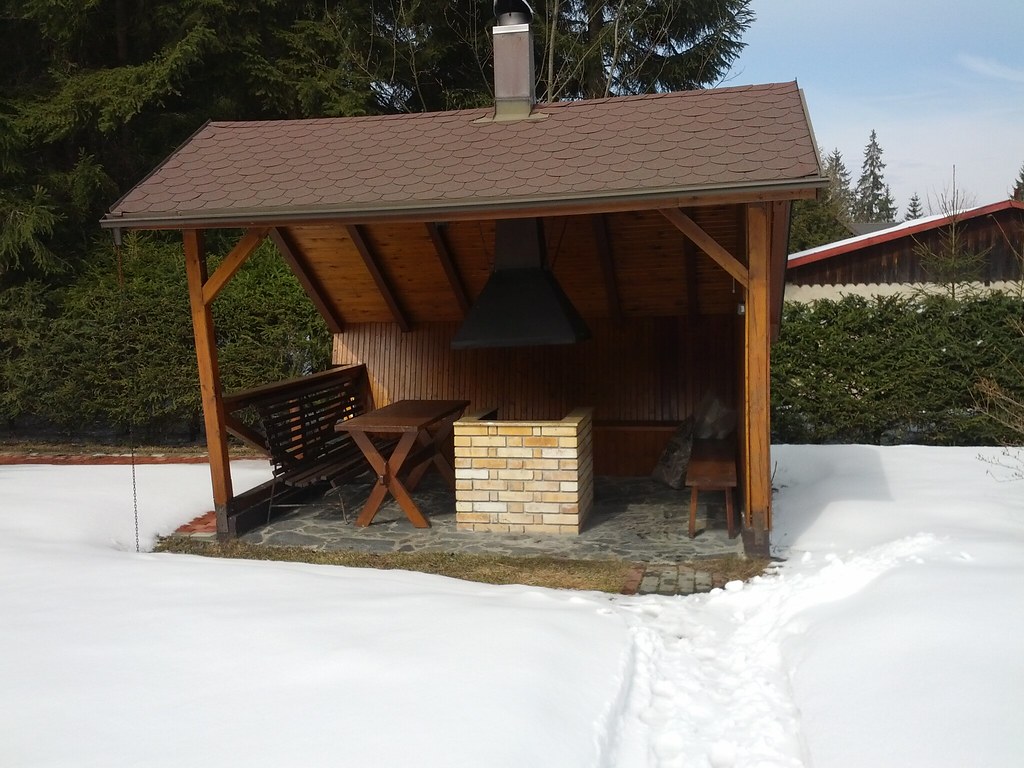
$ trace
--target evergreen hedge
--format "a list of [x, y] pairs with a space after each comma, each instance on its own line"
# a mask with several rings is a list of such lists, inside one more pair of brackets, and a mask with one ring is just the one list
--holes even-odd
[[[940, 296], [860, 298], [786, 305], [780, 340], [773, 348], [772, 373], [773, 441], [795, 443], [855, 443], [1000, 444], [1020, 439], [988, 417], [975, 401], [974, 385], [982, 377], [994, 378], [1015, 395], [1024, 397], [1024, 382], [1012, 380], [1013, 370], [1024, 370], [1024, 341], [1014, 323], [1024, 317], [1024, 300], [997, 293], [956, 301]], [[121, 275], [109, 242], [97, 247], [78, 280], [60, 289], [31, 281], [0, 291], [0, 417], [10, 429], [36, 434], [43, 425], [69, 436], [125, 434], [129, 425], [148, 440], [197, 439], [202, 421], [192, 328], [180, 241], [131, 235], [121, 249]], [[330, 363], [330, 334], [295, 279], [271, 246], [261, 246], [213, 304], [221, 371], [226, 391], [325, 369]], [[233, 240], [227, 235], [221, 249], [225, 253]]]
[[838, 301], [824, 300], [809, 304], [786, 304], [780, 338], [773, 349], [772, 370], [773, 441], [793, 443], [836, 443], [970, 445], [1010, 443], [1019, 438], [998, 425], [977, 406], [974, 386], [981, 377], [993, 377], [1020, 394], [1024, 382], [1006, 382], [1010, 361], [1024, 364], [1024, 343], [1013, 321], [1024, 316], [1024, 303], [1019, 298], [997, 293], [957, 301], [941, 296], [863, 298], [851, 295]]
[[[202, 418], [194, 340], [181, 244], [149, 236], [129, 235], [121, 249], [120, 267], [109, 243], [97, 247], [78, 280], [63, 289], [48, 289], [34, 282], [0, 293], [0, 322], [4, 351], [0, 363], [0, 382], [3, 386], [0, 413], [11, 429], [25, 428], [38, 433], [41, 424], [69, 436], [123, 434], [131, 424], [148, 439], [198, 438]], [[330, 333], [303, 291], [272, 247], [264, 244], [252, 256], [212, 304], [222, 380], [226, 390], [248, 387], [326, 368], [330, 361]], [[220, 259], [210, 257], [211, 273]]]

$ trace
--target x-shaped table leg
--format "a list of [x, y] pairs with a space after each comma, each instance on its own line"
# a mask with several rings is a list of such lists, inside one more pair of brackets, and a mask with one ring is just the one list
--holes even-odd
[[415, 489], [428, 468], [432, 464], [436, 467], [451, 489], [455, 490], [455, 478], [454, 469], [440, 449], [442, 445], [453, 432], [454, 424], [454, 419], [440, 424], [433, 433], [429, 433], [425, 429], [418, 434], [417, 441], [423, 448], [434, 447], [433, 453], [416, 466], [411, 469], [407, 479], [409, 489]]
[[377, 481], [365, 505], [356, 522], [358, 527], [366, 527], [371, 523], [379, 508], [389, 492], [393, 495], [413, 525], [418, 528], [430, 527], [429, 521], [423, 516], [398, 476], [411, 450], [418, 441], [418, 431], [411, 431], [403, 433], [390, 457], [386, 460], [365, 433], [353, 430], [350, 435], [362, 451], [377, 475]]

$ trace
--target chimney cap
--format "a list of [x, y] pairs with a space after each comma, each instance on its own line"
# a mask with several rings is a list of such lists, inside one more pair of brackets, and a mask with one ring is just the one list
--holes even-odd
[[529, 3], [525, 0], [494, 0], [493, 9], [498, 26], [505, 26], [513, 24], [528, 24], [532, 21], [533, 15], [533, 10]]

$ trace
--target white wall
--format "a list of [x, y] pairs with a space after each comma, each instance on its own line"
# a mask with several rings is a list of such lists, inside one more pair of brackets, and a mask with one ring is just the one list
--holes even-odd
[[[945, 292], [946, 288], [942, 285], [931, 283], [906, 283], [902, 284], [858, 284], [836, 285], [796, 285], [786, 284], [785, 289], [785, 300], [803, 303], [808, 303], [821, 299], [837, 300], [846, 295], [875, 296], [888, 296], [898, 294], [908, 296], [924, 290], [937, 293]], [[1014, 281], [999, 281], [987, 285], [980, 283], [971, 284], [972, 289], [983, 292], [999, 290], [1024, 297], [1024, 282]]]

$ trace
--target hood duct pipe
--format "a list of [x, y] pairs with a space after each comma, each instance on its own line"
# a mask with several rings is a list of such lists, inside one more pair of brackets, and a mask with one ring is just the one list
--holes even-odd
[[450, 345], [455, 349], [571, 344], [590, 338], [590, 331], [547, 266], [542, 220], [535, 218], [500, 220], [496, 221], [494, 269]]

